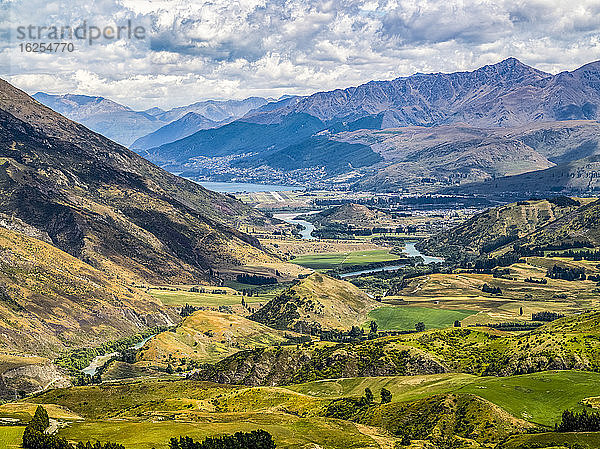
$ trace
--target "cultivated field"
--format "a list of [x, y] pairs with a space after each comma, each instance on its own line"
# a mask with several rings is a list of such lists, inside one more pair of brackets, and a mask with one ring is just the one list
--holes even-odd
[[[163, 289], [151, 288], [147, 291], [154, 297], [161, 300], [165, 305], [174, 306], [181, 306], [188, 304], [195, 307], [212, 308], [218, 308], [224, 306], [237, 308], [241, 309], [242, 294], [233, 288], [225, 287], [200, 287], [206, 290], [204, 293], [188, 291], [191, 286], [184, 289]], [[265, 295], [258, 294], [255, 296], [244, 296], [244, 301], [257, 307], [267, 302], [274, 296], [273, 294]], [[221, 291], [226, 293], [215, 293]]]
[[461, 321], [477, 312], [470, 310], [456, 310], [427, 307], [399, 306], [386, 306], [375, 309], [369, 313], [368, 318], [376, 322], [380, 330], [414, 330], [417, 322], [424, 322], [426, 329], [437, 328], [443, 328], [453, 326], [455, 320]]
[[292, 263], [316, 270], [331, 270], [337, 268], [357, 267], [371, 263], [386, 262], [392, 262], [402, 258], [386, 249], [379, 250], [359, 251], [332, 253], [312, 254], [310, 255], [300, 256], [294, 259]]

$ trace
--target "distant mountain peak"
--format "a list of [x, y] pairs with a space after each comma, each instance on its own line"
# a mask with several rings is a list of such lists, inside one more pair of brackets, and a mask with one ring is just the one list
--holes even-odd
[[474, 72], [481, 72], [492, 73], [500, 75], [506, 79], [511, 79], [516, 80], [525, 77], [543, 78], [550, 77], [551, 74], [541, 71], [522, 62], [516, 58], [510, 57], [497, 63], [484, 66]]
[[583, 72], [590, 71], [596, 71], [600, 72], [600, 60], [596, 61], [594, 61], [584, 65], [575, 70], [574, 71], [573, 73]]
[[492, 65], [503, 66], [519, 66], [530, 67], [523, 63], [518, 59], [514, 57], [509, 57], [497, 63]]
[[57, 103], [62, 102], [68, 104], [72, 107], [75, 108], [87, 106], [95, 106], [102, 103], [104, 107], [109, 107], [116, 110], [132, 111], [130, 107], [120, 104], [112, 100], [99, 96], [92, 96], [80, 94], [70, 94], [70, 93], [58, 95], [48, 94], [42, 92], [38, 92], [32, 96], [37, 100], [43, 103], [48, 102]]

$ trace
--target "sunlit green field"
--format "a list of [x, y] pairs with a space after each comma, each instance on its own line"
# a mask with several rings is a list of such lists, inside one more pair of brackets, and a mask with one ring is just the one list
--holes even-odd
[[567, 409], [580, 409], [584, 407], [578, 404], [583, 398], [600, 395], [600, 374], [591, 372], [575, 371], [551, 371], [518, 376], [504, 377], [483, 377], [457, 391], [471, 393], [482, 397], [498, 405], [516, 417], [540, 424], [550, 426], [559, 421], [563, 411]]
[[366, 387], [370, 387], [377, 397], [383, 386], [392, 392], [394, 401], [410, 401], [437, 394], [452, 392], [474, 394], [490, 401], [499, 406], [514, 416], [535, 423], [552, 427], [559, 421], [563, 411], [567, 409], [584, 409], [580, 402], [584, 398], [600, 395], [600, 373], [577, 371], [548, 371], [518, 376], [502, 377], [479, 377], [463, 374], [444, 374], [416, 376], [377, 377], [325, 380], [289, 386], [285, 388], [305, 394], [322, 398], [333, 398], [345, 396], [359, 396], [363, 394]]
[[24, 427], [20, 426], [0, 426], [0, 449], [8, 449], [19, 448], [21, 447], [22, 437], [24, 431]]
[[363, 396], [366, 387], [371, 388], [378, 401], [381, 388], [385, 388], [392, 392], [394, 402], [417, 400], [432, 395], [451, 392], [456, 390], [477, 380], [476, 376], [459, 373], [447, 373], [427, 375], [351, 378], [317, 381], [288, 386], [284, 388], [300, 393], [321, 398], [331, 399], [350, 396]]
[[309, 268], [317, 270], [328, 270], [336, 268], [345, 267], [360, 266], [378, 262], [390, 262], [400, 259], [400, 256], [391, 253], [387, 250], [369, 250], [367, 251], [360, 251], [336, 253], [330, 253], [312, 254], [297, 257], [290, 262]]
[[600, 448], [600, 432], [581, 432], [559, 433], [549, 432], [540, 434], [528, 434], [518, 435], [511, 438], [503, 445], [503, 449], [521, 449], [526, 447], [535, 448], [567, 448], [576, 447], [574, 443], [580, 444], [584, 448]]
[[[192, 306], [198, 307], [202, 306], [207, 307], [232, 306], [240, 304], [242, 296], [233, 294], [233, 290], [227, 289], [227, 294], [200, 293], [185, 291], [182, 290], [176, 291], [153, 289], [149, 289], [149, 293], [156, 298], [160, 299], [165, 305], [171, 305], [175, 306], [188, 304]], [[264, 302], [269, 300], [264, 297], [259, 295], [250, 297], [245, 296], [244, 300], [249, 303]], [[209, 291], [220, 289], [217, 287], [206, 289]]]
[[439, 328], [443, 328], [453, 326], [455, 319], [461, 321], [465, 318], [476, 313], [475, 311], [463, 310], [454, 310], [422, 307], [402, 306], [386, 306], [371, 311], [368, 316], [369, 320], [373, 320], [377, 323], [380, 330], [411, 330], [415, 329], [415, 324], [419, 322], [424, 322], [426, 329]]
[[272, 434], [278, 448], [299, 449], [305, 447], [324, 447], [334, 449], [371, 448], [375, 449], [379, 447], [372, 438], [361, 434], [354, 424], [338, 420], [319, 418], [301, 418], [281, 413], [264, 412], [251, 414], [212, 414], [203, 418], [198, 422], [92, 422], [74, 423], [70, 426], [60, 430], [59, 435], [73, 441], [87, 440], [111, 441], [123, 444], [128, 449], [167, 449], [170, 438], [187, 435], [199, 441], [206, 437], [232, 433], [239, 431], [265, 430]]

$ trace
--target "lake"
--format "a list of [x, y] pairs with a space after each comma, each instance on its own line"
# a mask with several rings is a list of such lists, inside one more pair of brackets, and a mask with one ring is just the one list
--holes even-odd
[[303, 187], [295, 186], [276, 185], [247, 183], [223, 182], [195, 181], [196, 182], [206, 188], [206, 189], [222, 193], [231, 193], [254, 192], [267, 192], [290, 191], [296, 191], [303, 190]]

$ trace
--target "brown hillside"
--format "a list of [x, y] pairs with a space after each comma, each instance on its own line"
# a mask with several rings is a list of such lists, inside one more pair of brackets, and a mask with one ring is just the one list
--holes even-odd
[[14, 351], [42, 355], [54, 355], [73, 346], [94, 346], [106, 341], [127, 336], [149, 326], [172, 324], [177, 318], [169, 312], [156, 300], [141, 291], [124, 286], [116, 279], [47, 243], [0, 227], [0, 336], [0, 351]]
[[206, 279], [210, 268], [220, 268], [254, 262], [267, 262], [276, 260], [264, 251], [257, 240], [237, 230], [245, 225], [270, 227], [270, 220], [231, 197], [208, 191], [198, 185], [165, 172], [127, 149], [65, 118], [37, 102], [23, 92], [0, 79], [0, 213], [5, 215], [0, 225], [10, 228], [28, 228], [31, 235], [40, 236], [62, 250], [105, 271], [116, 272], [129, 279], [163, 282], [185, 282]]

